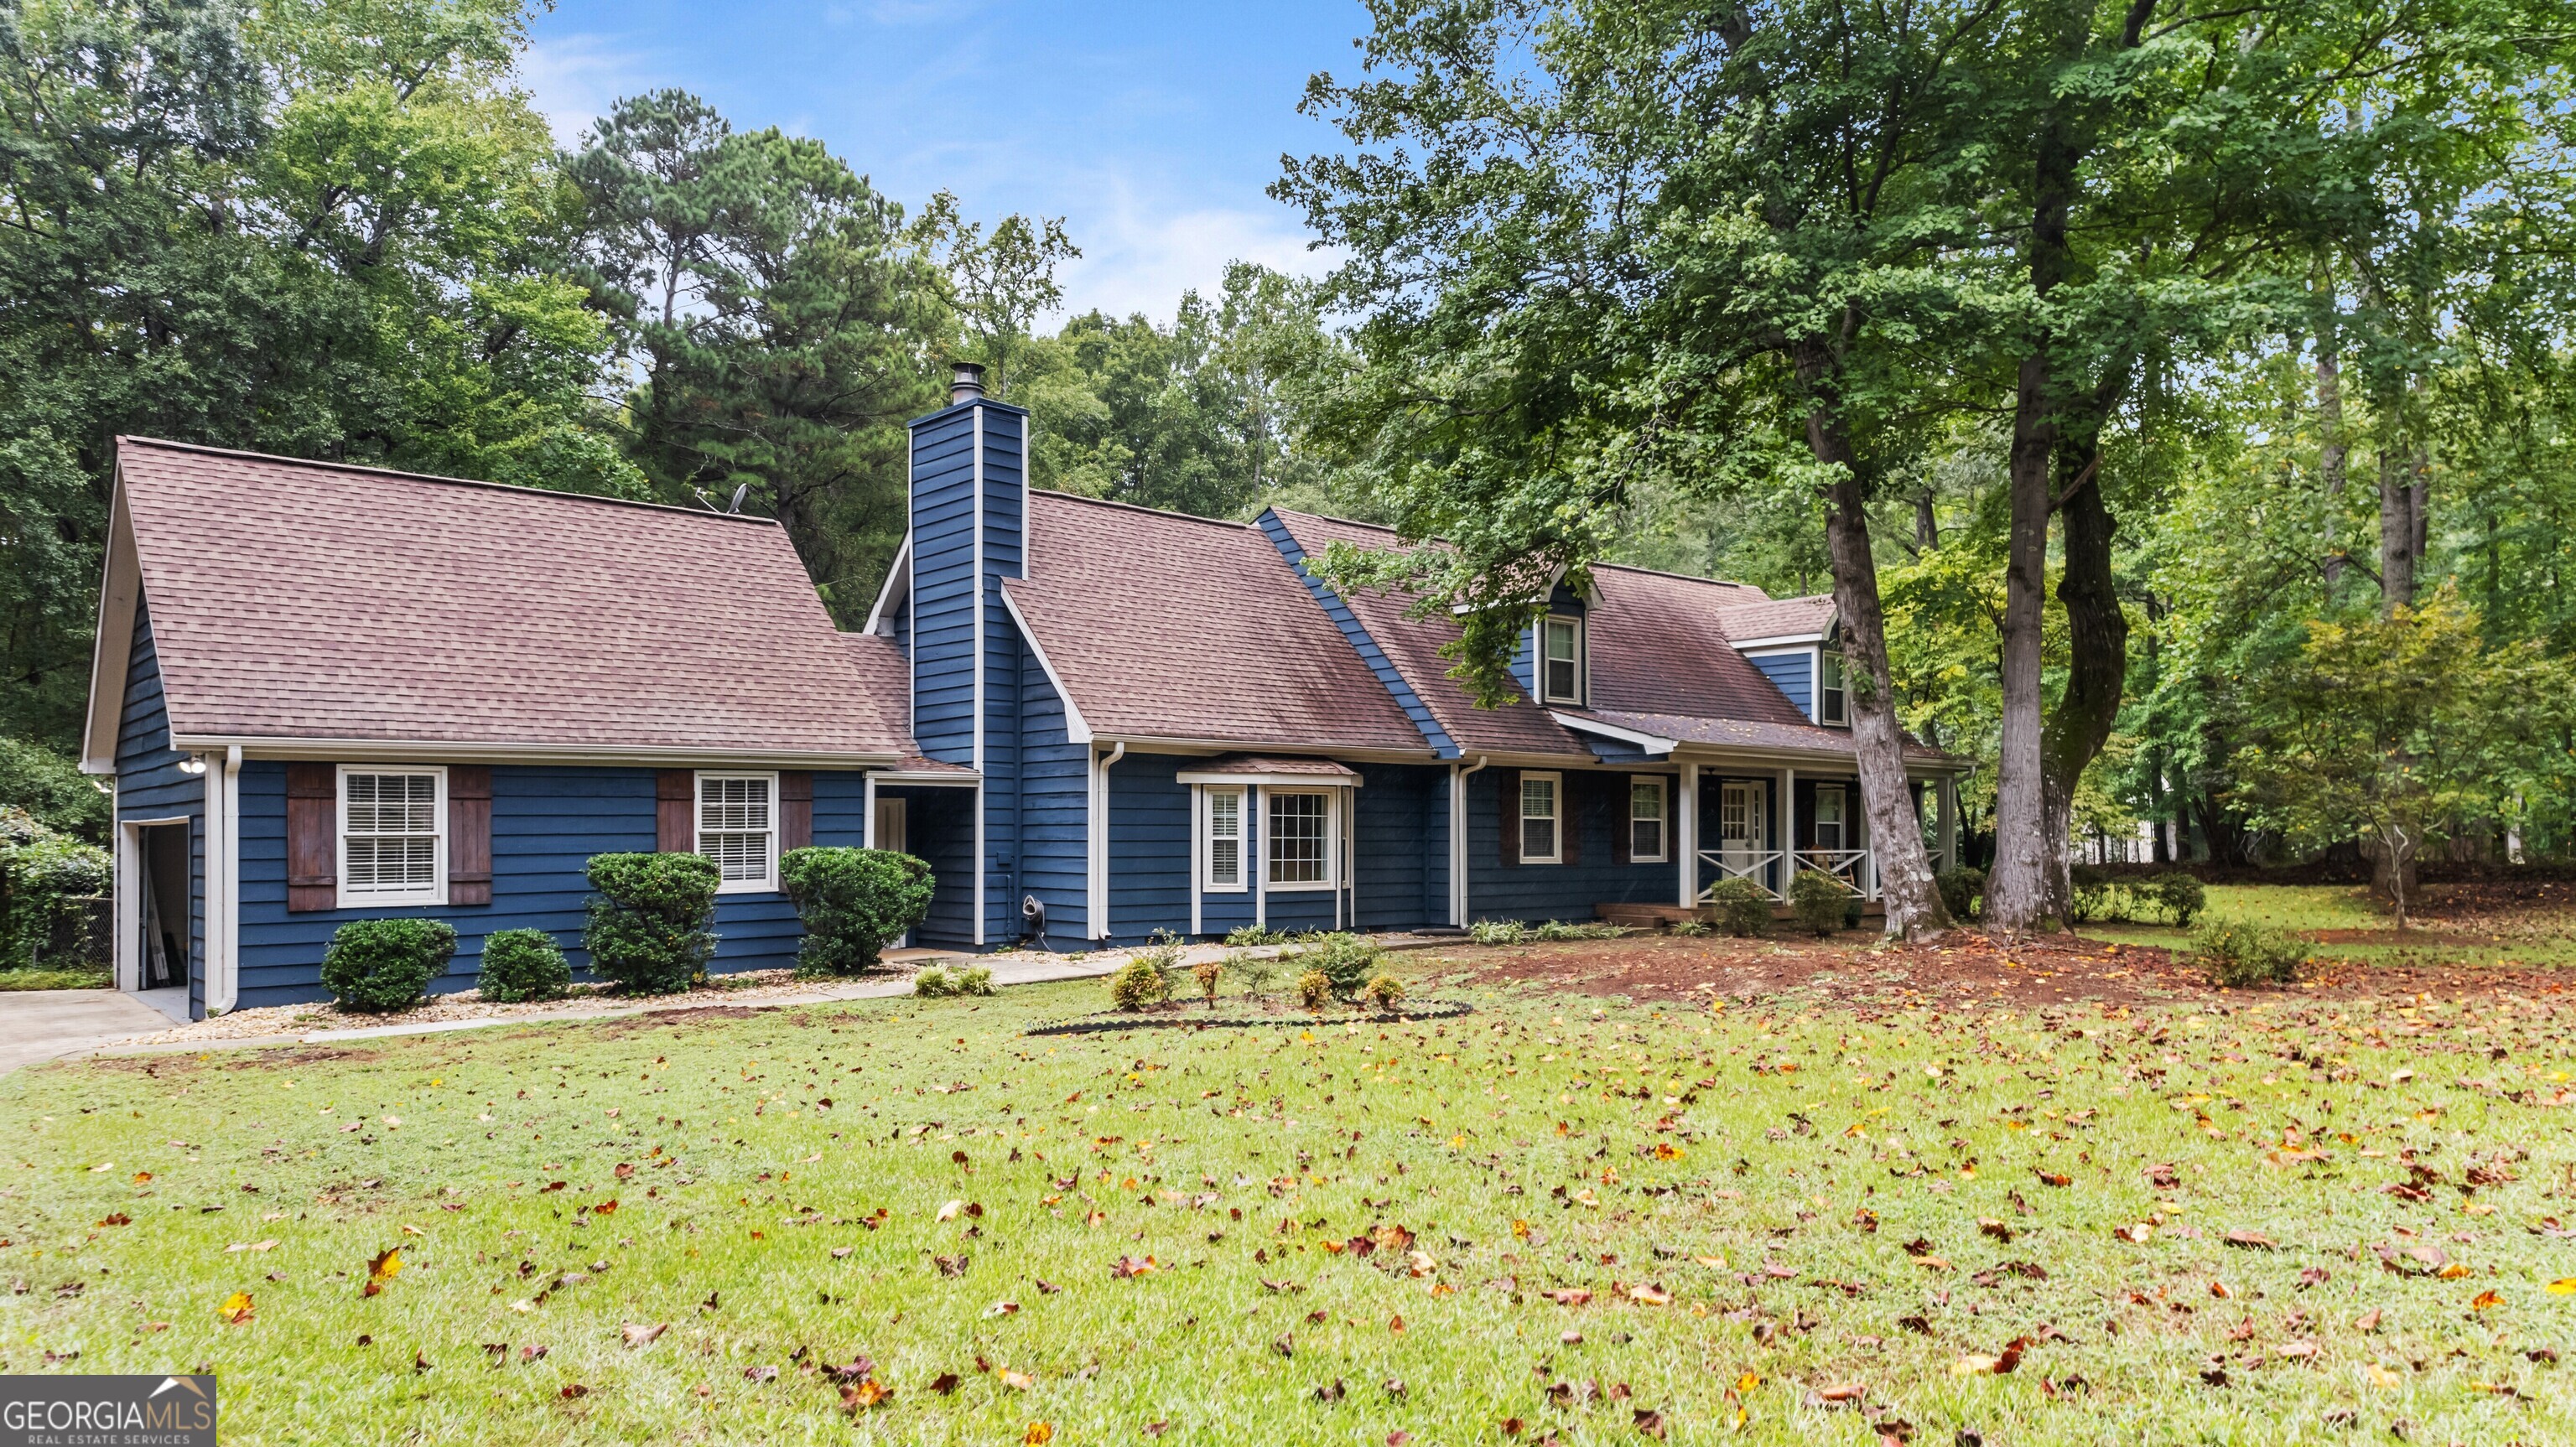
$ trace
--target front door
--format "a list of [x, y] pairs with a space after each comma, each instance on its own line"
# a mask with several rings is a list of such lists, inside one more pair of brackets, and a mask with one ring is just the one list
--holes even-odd
[[1768, 868], [1758, 860], [1767, 847], [1767, 787], [1762, 781], [1725, 781], [1720, 787], [1719, 849], [1726, 875], [1747, 877], [1769, 889]]
[[875, 802], [874, 847], [881, 850], [908, 852], [906, 833], [906, 800], [899, 798], [880, 798]]

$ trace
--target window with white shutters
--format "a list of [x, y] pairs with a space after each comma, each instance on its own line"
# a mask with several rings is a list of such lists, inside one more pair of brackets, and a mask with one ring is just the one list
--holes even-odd
[[698, 774], [697, 851], [715, 861], [721, 872], [720, 892], [775, 890], [776, 826], [776, 776], [771, 774]]
[[1205, 889], [1220, 891], [1241, 890], [1245, 882], [1243, 851], [1244, 836], [1243, 821], [1244, 788], [1234, 786], [1208, 786], [1204, 792], [1206, 861]]
[[444, 779], [442, 770], [343, 769], [340, 774], [341, 810], [339, 893], [343, 906], [444, 903]]

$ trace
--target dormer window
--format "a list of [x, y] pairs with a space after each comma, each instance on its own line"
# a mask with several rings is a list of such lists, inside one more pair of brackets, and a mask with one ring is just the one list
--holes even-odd
[[1583, 704], [1584, 654], [1584, 625], [1581, 616], [1549, 615], [1541, 623], [1540, 683], [1543, 703]]
[[1826, 650], [1819, 653], [1818, 720], [1823, 724], [1841, 726], [1848, 725], [1845, 660], [1841, 652]]

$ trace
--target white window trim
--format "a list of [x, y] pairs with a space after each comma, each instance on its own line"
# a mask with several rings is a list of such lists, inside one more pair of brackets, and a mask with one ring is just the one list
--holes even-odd
[[[1517, 782], [1520, 793], [1515, 812], [1515, 826], [1520, 828], [1518, 862], [1527, 865], [1554, 865], [1563, 863], [1566, 816], [1564, 779], [1561, 773], [1542, 771], [1522, 771]], [[1527, 851], [1526, 821], [1540, 817], [1549, 817], [1555, 826], [1551, 836], [1555, 848], [1546, 856], [1534, 856]], [[1527, 813], [1528, 796], [1526, 786], [1530, 781], [1544, 779], [1552, 784], [1553, 815], [1537, 816]]]
[[[1823, 727], [1849, 727], [1850, 721], [1848, 674], [1848, 662], [1839, 649], [1820, 647], [1815, 652], [1813, 680], [1815, 719]], [[1843, 702], [1840, 718], [1826, 717], [1826, 665], [1828, 658], [1842, 664], [1842, 685], [1833, 691], [1841, 695]]]
[[[1265, 786], [1261, 794], [1260, 809], [1262, 846], [1260, 867], [1267, 894], [1338, 891], [1341, 886], [1341, 790], [1337, 788], [1292, 788]], [[1270, 830], [1272, 800], [1292, 796], [1317, 796], [1325, 801], [1323, 845], [1324, 878], [1312, 881], [1280, 881], [1270, 874], [1278, 858], [1277, 843]]]
[[[1249, 789], [1241, 785], [1199, 785], [1201, 800], [1196, 821], [1200, 838], [1202, 891], [1214, 894], [1243, 894], [1250, 888], [1251, 860], [1249, 816]], [[1221, 795], [1233, 797], [1236, 807], [1234, 840], [1237, 845], [1235, 878], [1230, 881], [1218, 879], [1213, 868], [1215, 835], [1213, 831], [1214, 802]]]
[[[1810, 836], [1816, 841], [1813, 847], [1819, 850], [1843, 851], [1855, 847], [1851, 842], [1853, 832], [1851, 791], [1842, 784], [1819, 784], [1816, 788], [1816, 801], [1810, 822]], [[1832, 822], [1837, 831], [1836, 842], [1829, 846], [1821, 841], [1821, 828], [1825, 823], [1823, 803], [1828, 796], [1835, 800], [1835, 816]]]
[[[336, 908], [344, 909], [443, 906], [448, 902], [449, 837], [447, 769], [443, 766], [399, 764], [343, 764], [336, 770], [334, 812]], [[431, 886], [399, 892], [379, 891], [353, 892], [349, 887], [348, 842], [349, 776], [354, 775], [429, 775], [434, 779], [433, 826], [436, 841]]]
[[[1629, 776], [1630, 796], [1626, 826], [1629, 832], [1630, 860], [1631, 864], [1665, 863], [1671, 860], [1672, 803], [1673, 792], [1670, 780], [1661, 775]], [[1658, 820], [1658, 848], [1651, 854], [1634, 852], [1634, 826], [1638, 821], [1634, 814], [1634, 789], [1649, 784], [1658, 792], [1661, 802]]]
[[[1588, 641], [1585, 616], [1580, 614], [1550, 613], [1542, 616], [1534, 643], [1538, 689], [1543, 703], [1561, 703], [1583, 707], [1587, 672]], [[1572, 660], [1575, 685], [1572, 695], [1556, 693], [1549, 688], [1549, 659], [1547, 653], [1547, 631], [1550, 624], [1560, 622], [1570, 625], [1575, 649]]]
[[719, 882], [717, 894], [776, 893], [780, 888], [778, 880], [781, 804], [778, 773], [774, 771], [728, 770], [700, 770], [693, 773], [691, 797], [691, 840], [693, 848], [703, 856], [704, 814], [703, 782], [708, 780], [750, 779], [766, 781], [769, 801], [765, 874], [762, 878]]

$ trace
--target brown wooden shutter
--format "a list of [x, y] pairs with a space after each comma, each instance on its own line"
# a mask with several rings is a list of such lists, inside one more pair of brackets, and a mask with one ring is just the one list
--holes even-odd
[[447, 771], [448, 809], [448, 903], [453, 906], [482, 906], [491, 903], [491, 771], [488, 765], [450, 765]]
[[337, 908], [336, 887], [338, 793], [336, 765], [329, 763], [291, 762], [287, 764], [287, 831], [288, 911], [293, 912], [327, 911]]
[[1521, 861], [1521, 831], [1519, 771], [1511, 769], [1494, 770], [1500, 814], [1499, 855], [1501, 864], [1517, 866]]
[[779, 838], [781, 852], [810, 846], [813, 841], [813, 775], [810, 771], [792, 770], [779, 773]]
[[656, 792], [657, 851], [687, 853], [696, 851], [696, 787], [694, 770], [664, 769], [657, 771]]
[[1560, 774], [1558, 810], [1559, 860], [1570, 867], [1580, 863], [1581, 811], [1578, 805], [1578, 787], [1582, 795], [1589, 796], [1596, 792], [1593, 786], [1599, 776], [1590, 773], [1570, 773]]
[[1610, 814], [1612, 821], [1612, 859], [1614, 864], [1624, 868], [1633, 864], [1634, 814], [1634, 781], [1623, 775], [1609, 776], [1617, 791]]

